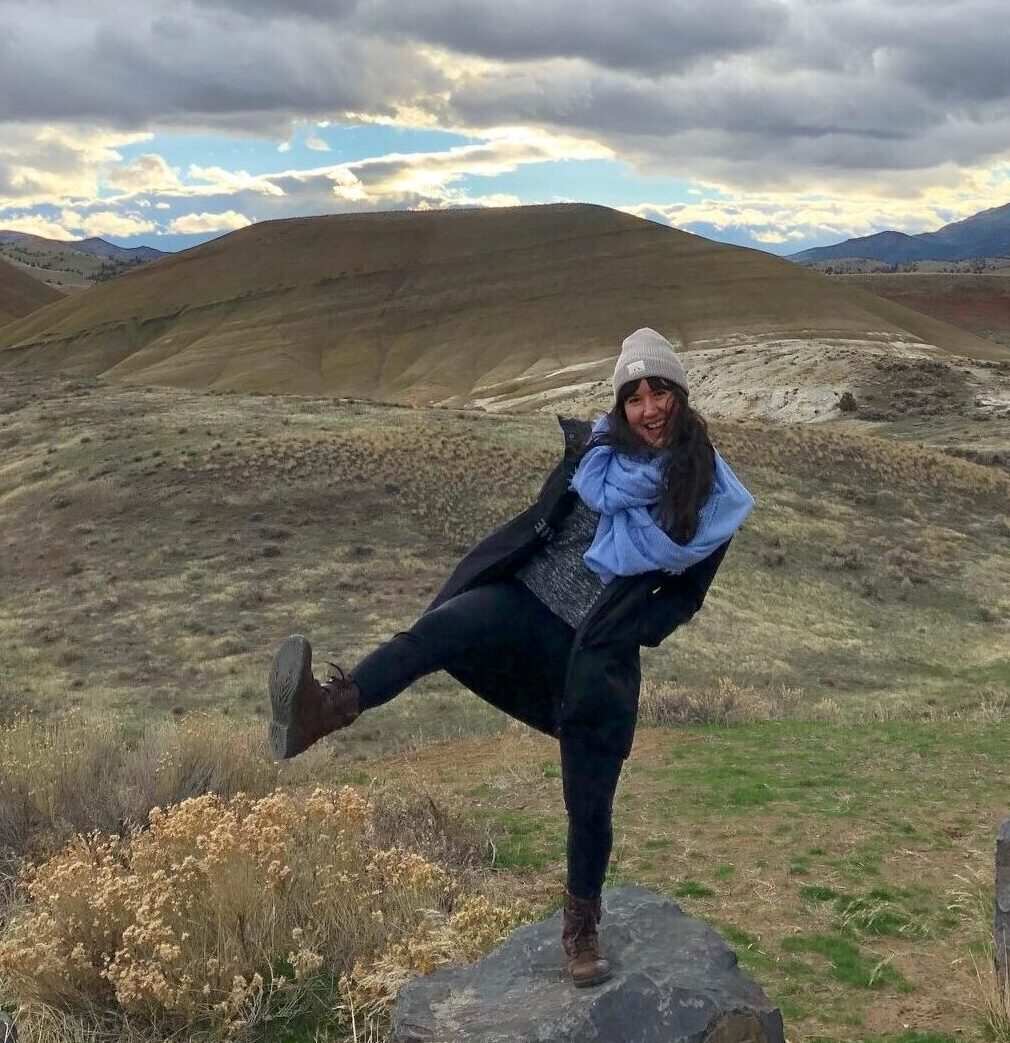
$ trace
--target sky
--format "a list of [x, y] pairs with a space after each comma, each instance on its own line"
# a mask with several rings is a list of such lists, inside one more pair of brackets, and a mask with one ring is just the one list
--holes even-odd
[[121, 245], [179, 250], [261, 220], [329, 213], [563, 202], [599, 203], [724, 242], [785, 254], [887, 229], [922, 233], [1010, 200], [1010, 8], [1000, 0], [487, 0], [0, 0], [0, 227], [61, 239], [100, 236]]

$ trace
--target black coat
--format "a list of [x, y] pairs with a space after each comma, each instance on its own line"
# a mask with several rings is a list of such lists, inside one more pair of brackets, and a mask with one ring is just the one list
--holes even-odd
[[[630, 754], [637, 717], [641, 677], [639, 646], [655, 646], [698, 611], [731, 540], [726, 541], [705, 559], [676, 577], [659, 570], [613, 579], [575, 632], [563, 692], [543, 693], [534, 664], [527, 661], [490, 662], [476, 650], [471, 664], [451, 670], [452, 676], [485, 699], [547, 734], [578, 736], [596, 748], [625, 758]], [[427, 611], [465, 591], [512, 575], [554, 531], [573, 505], [576, 494], [568, 487], [591, 435], [591, 423], [558, 416], [565, 438], [565, 454], [547, 478], [534, 504], [475, 545], [459, 563]]]

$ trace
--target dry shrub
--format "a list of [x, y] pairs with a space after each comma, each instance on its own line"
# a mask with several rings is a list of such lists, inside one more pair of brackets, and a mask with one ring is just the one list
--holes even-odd
[[347, 786], [298, 798], [281, 789], [257, 800], [240, 794], [226, 801], [212, 794], [190, 799], [169, 810], [152, 809], [147, 827], [123, 834], [76, 836], [54, 857], [26, 869], [22, 881], [23, 899], [0, 938], [0, 987], [22, 1005], [28, 1024], [39, 1011], [72, 1011], [86, 1018], [98, 1009], [116, 1015], [123, 1025], [157, 1034], [185, 1030], [187, 1037], [230, 1038], [245, 1036], [269, 1021], [322, 1013], [338, 1004], [337, 989], [374, 1019], [386, 1012], [401, 982], [448, 962], [471, 959], [500, 941], [520, 920], [515, 909], [498, 908], [481, 895], [467, 893], [446, 869], [406, 848], [378, 844], [372, 805]]
[[776, 692], [762, 692], [750, 686], [743, 686], [726, 677], [719, 679], [716, 689], [684, 686], [670, 681], [643, 681], [639, 715], [643, 723], [657, 725], [703, 723], [747, 723], [798, 718], [801, 714], [806, 719], [820, 718], [834, 720], [838, 714], [838, 706], [828, 699], [812, 708], [803, 708], [803, 692], [783, 686]]
[[488, 835], [478, 833], [471, 821], [426, 793], [408, 792], [398, 788], [387, 786], [372, 792], [371, 797], [374, 810], [373, 821], [377, 842], [381, 845], [401, 845], [417, 851], [429, 859], [451, 870], [454, 874], [467, 876], [480, 871], [485, 864], [488, 847]]
[[225, 797], [241, 791], [258, 796], [270, 792], [277, 783], [277, 770], [265, 753], [262, 728], [237, 728], [225, 719], [199, 715], [153, 726], [136, 738], [121, 723], [73, 714], [49, 720], [19, 715], [0, 730], [0, 849], [14, 857], [51, 850], [75, 833], [120, 832], [128, 825], [145, 821], [152, 807], [174, 804], [185, 798], [211, 791]]

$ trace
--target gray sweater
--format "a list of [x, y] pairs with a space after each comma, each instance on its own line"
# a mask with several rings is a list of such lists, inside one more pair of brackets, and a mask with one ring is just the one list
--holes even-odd
[[584, 563], [583, 556], [595, 536], [600, 515], [586, 506], [577, 496], [573, 508], [560, 525], [553, 538], [538, 548], [531, 559], [514, 574], [550, 609], [573, 628], [577, 628], [589, 612], [604, 589], [603, 581]]

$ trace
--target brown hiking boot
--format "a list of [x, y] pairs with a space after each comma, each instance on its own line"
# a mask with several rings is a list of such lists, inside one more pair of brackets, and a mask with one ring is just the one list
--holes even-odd
[[324, 736], [353, 722], [360, 713], [360, 692], [335, 664], [323, 683], [318, 682], [312, 674], [312, 650], [307, 638], [296, 634], [286, 639], [275, 654], [269, 679], [272, 720], [269, 730], [269, 741], [275, 759], [280, 760], [296, 756]]
[[594, 899], [584, 899], [576, 897], [566, 890], [565, 897], [562, 943], [567, 958], [564, 967], [576, 987], [586, 987], [599, 984], [609, 979], [612, 975], [610, 964], [600, 953], [597, 926], [601, 916], [601, 900], [599, 896]]

